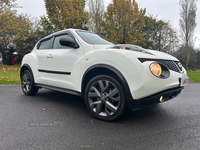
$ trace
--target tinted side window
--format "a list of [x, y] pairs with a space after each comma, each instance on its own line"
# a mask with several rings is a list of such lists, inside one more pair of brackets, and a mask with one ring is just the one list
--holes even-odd
[[53, 45], [53, 49], [72, 49], [70, 47], [62, 46], [59, 41], [60, 41], [60, 39], [64, 37], [68, 37], [71, 38], [70, 35], [66, 34], [62, 35], [60, 35], [55, 37], [54, 44]]
[[51, 39], [46, 39], [48, 40], [45, 40], [41, 42], [40, 41], [40, 45], [38, 49], [48, 49], [49, 48], [51, 43]]

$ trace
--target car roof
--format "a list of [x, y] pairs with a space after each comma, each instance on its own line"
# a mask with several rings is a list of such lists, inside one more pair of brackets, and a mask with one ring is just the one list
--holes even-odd
[[53, 33], [41, 39], [40, 41], [42, 41], [46, 39], [48, 39], [56, 35], [57, 34], [64, 33], [62, 32], [70, 31], [75, 32], [79, 30], [81, 31], [85, 31], [87, 30], [78, 29], [71, 28], [67, 29], [61, 30], [60, 31]]

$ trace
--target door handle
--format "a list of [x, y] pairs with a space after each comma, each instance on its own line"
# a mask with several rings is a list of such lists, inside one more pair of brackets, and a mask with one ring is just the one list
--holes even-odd
[[47, 58], [53, 58], [53, 56], [54, 55], [51, 54], [47, 55]]

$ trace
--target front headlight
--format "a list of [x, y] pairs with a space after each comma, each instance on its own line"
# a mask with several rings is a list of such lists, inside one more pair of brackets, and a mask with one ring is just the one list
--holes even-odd
[[162, 72], [162, 68], [161, 68], [160, 64], [156, 63], [152, 63], [150, 66], [150, 69], [153, 74], [158, 77], [162, 77], [160, 76]]
[[153, 74], [157, 77], [160, 78], [165, 79], [169, 77], [170, 75], [169, 69], [162, 64], [155, 62], [153, 63], [151, 63], [150, 66], [150, 70], [152, 73]]

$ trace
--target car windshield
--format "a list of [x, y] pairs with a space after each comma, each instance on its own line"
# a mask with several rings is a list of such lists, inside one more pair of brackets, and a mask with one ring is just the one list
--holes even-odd
[[90, 32], [82, 31], [77, 31], [77, 34], [87, 43], [93, 45], [115, 45], [113, 43], [109, 42], [102, 38], [98, 35]]

